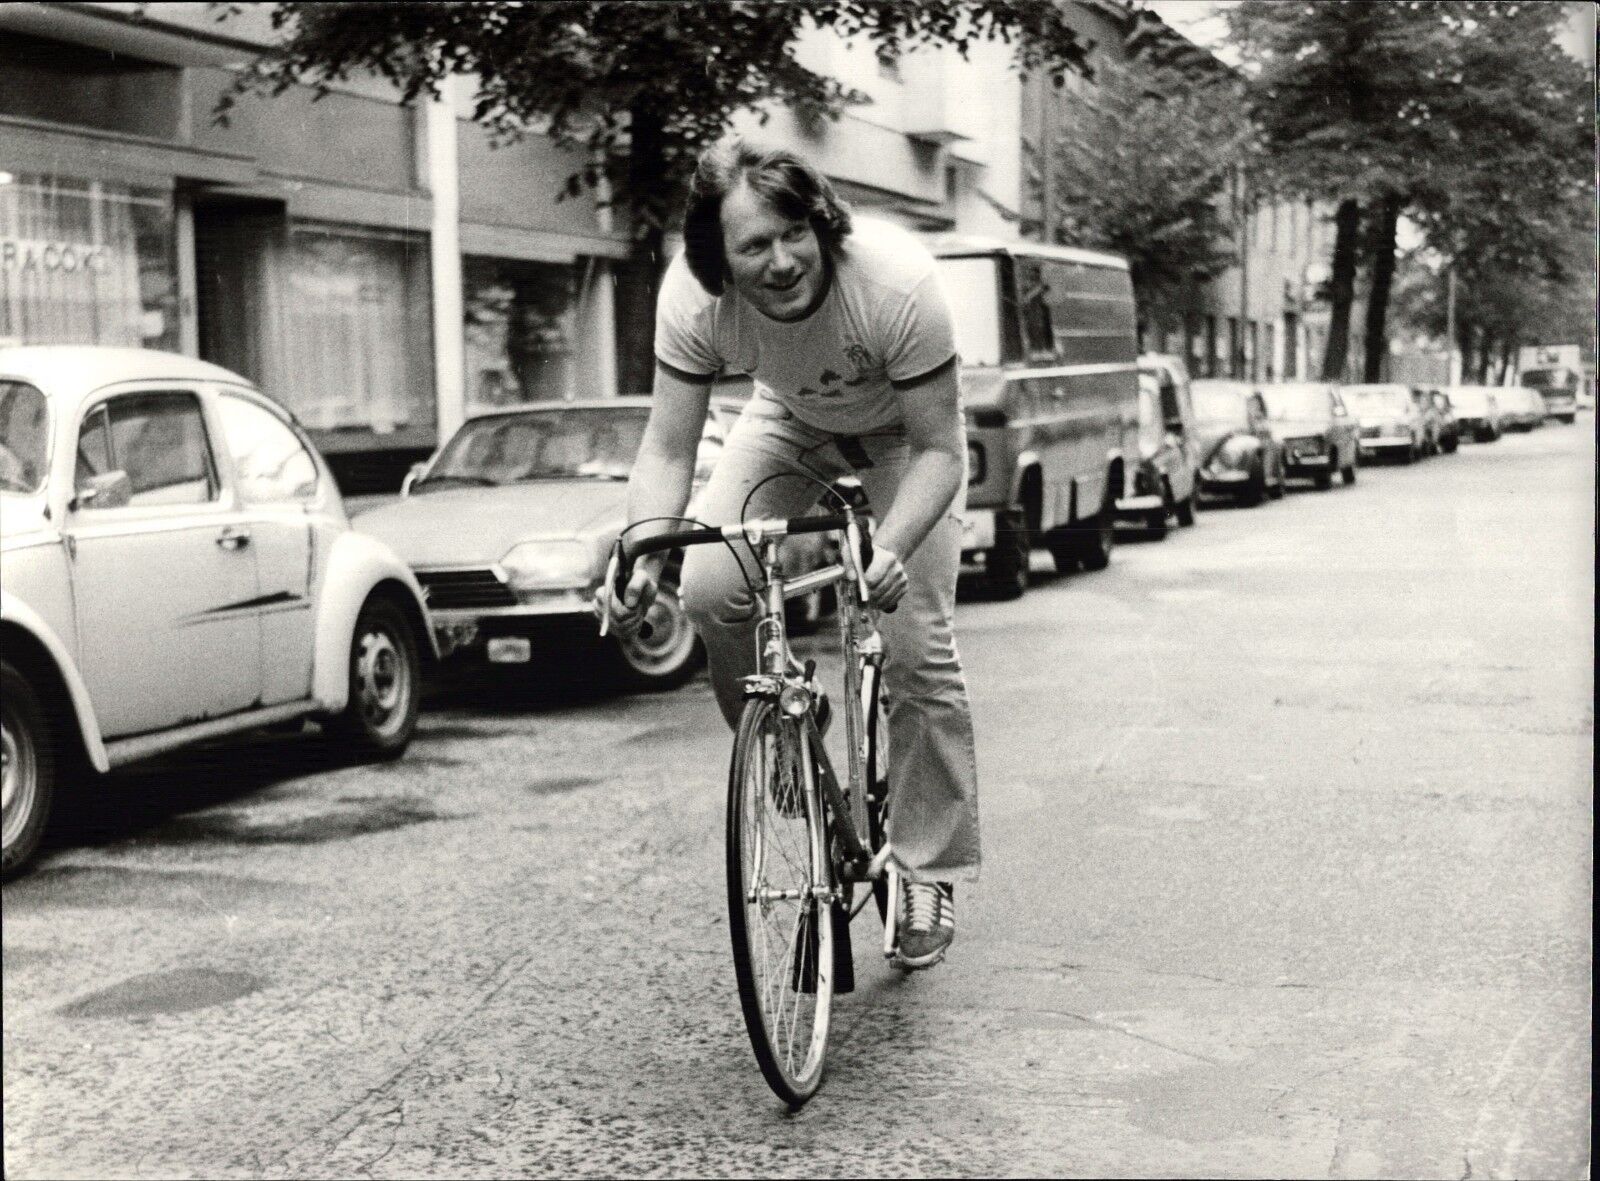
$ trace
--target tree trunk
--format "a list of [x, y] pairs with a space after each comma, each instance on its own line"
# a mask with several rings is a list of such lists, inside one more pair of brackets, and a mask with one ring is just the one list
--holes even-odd
[[625, 395], [647, 393], [652, 389], [654, 366], [653, 338], [656, 301], [664, 265], [665, 226], [670, 213], [670, 194], [662, 122], [655, 112], [641, 105], [631, 112], [631, 140], [626, 171], [634, 235], [632, 258], [618, 270], [616, 293], [617, 369], [618, 392]]
[[1512, 340], [1506, 339], [1501, 345], [1498, 382], [1503, 382], [1510, 370], [1513, 354], [1516, 346]]
[[1322, 380], [1332, 382], [1342, 380], [1348, 350], [1350, 313], [1353, 301], [1357, 262], [1360, 207], [1354, 199], [1346, 199], [1340, 203], [1335, 217], [1336, 235], [1329, 290], [1331, 305], [1329, 334], [1322, 369]]
[[1365, 327], [1364, 381], [1372, 383], [1384, 380], [1384, 362], [1388, 354], [1386, 327], [1387, 311], [1396, 264], [1395, 254], [1397, 226], [1403, 202], [1398, 194], [1388, 194], [1383, 200], [1372, 244], [1372, 277], [1366, 310]]

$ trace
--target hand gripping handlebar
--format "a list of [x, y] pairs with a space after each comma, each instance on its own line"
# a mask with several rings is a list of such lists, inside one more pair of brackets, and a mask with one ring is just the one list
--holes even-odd
[[[777, 532], [782, 536], [846, 530], [855, 518], [851, 515], [830, 514], [797, 518], [784, 521], [759, 522], [715, 528], [702, 528], [659, 533], [637, 541], [618, 540], [613, 547], [606, 575], [606, 582], [618, 600], [622, 600], [638, 559], [647, 555], [695, 545], [759, 539], [762, 535]], [[873, 549], [870, 537], [865, 529], [857, 531], [861, 539], [860, 567], [864, 572], [872, 563]], [[650, 625], [642, 624], [639, 635], [648, 639], [651, 633]], [[607, 631], [608, 616], [602, 619], [601, 635]]]

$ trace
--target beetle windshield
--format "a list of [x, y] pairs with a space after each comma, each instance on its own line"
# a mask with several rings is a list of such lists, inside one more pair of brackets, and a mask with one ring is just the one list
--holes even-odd
[[0, 380], [0, 492], [36, 493], [45, 479], [48, 447], [48, 407], [44, 395], [34, 386], [14, 380]]
[[640, 445], [648, 416], [648, 407], [628, 408], [561, 408], [488, 416], [468, 422], [459, 430], [415, 488], [456, 483], [496, 485], [526, 481], [554, 479], [627, 480]]
[[1247, 425], [1246, 393], [1242, 388], [1209, 386], [1203, 383], [1197, 383], [1191, 388], [1196, 416], [1199, 422], [1209, 426], [1242, 428]]
[[1275, 420], [1312, 419], [1327, 419], [1331, 413], [1328, 392], [1325, 386], [1314, 384], [1284, 384], [1262, 390], [1270, 418]]

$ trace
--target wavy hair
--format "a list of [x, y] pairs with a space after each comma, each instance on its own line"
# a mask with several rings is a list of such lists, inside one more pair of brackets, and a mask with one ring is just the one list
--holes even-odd
[[724, 199], [743, 181], [784, 219], [809, 221], [823, 247], [836, 255], [852, 228], [850, 207], [837, 195], [828, 179], [796, 154], [782, 149], [764, 149], [737, 137], [709, 147], [701, 155], [689, 184], [683, 229], [687, 265], [706, 292], [719, 296], [724, 292], [728, 271], [720, 215]]

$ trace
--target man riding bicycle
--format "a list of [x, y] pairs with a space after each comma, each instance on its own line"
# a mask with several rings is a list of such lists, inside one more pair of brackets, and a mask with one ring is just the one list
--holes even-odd
[[[954, 882], [977, 879], [979, 831], [971, 715], [952, 630], [965, 484], [966, 443], [951, 315], [931, 253], [910, 233], [887, 223], [854, 218], [824, 177], [796, 155], [733, 140], [703, 152], [691, 183], [684, 224], [685, 249], [666, 270], [656, 314], [654, 404], [629, 484], [629, 523], [682, 516], [687, 506], [712, 383], [721, 374], [751, 374], [755, 392], [729, 436], [698, 505], [698, 518], [717, 526], [755, 517], [799, 517], [819, 499], [818, 485], [854, 473], [880, 517], [866, 576], [874, 606], [894, 611], [880, 621], [886, 644], [884, 676], [891, 750], [889, 839], [904, 884], [898, 963], [914, 969], [940, 962], [954, 936]], [[739, 724], [743, 677], [756, 671], [753, 597], [733, 547], [705, 546], [688, 551], [682, 575], [684, 603], [706, 644], [717, 701], [730, 726]], [[621, 633], [637, 630], [654, 596], [662, 559], [641, 559], [620, 598], [608, 584], [601, 604]], [[671, 529], [668, 521], [641, 525], [630, 537]]]

